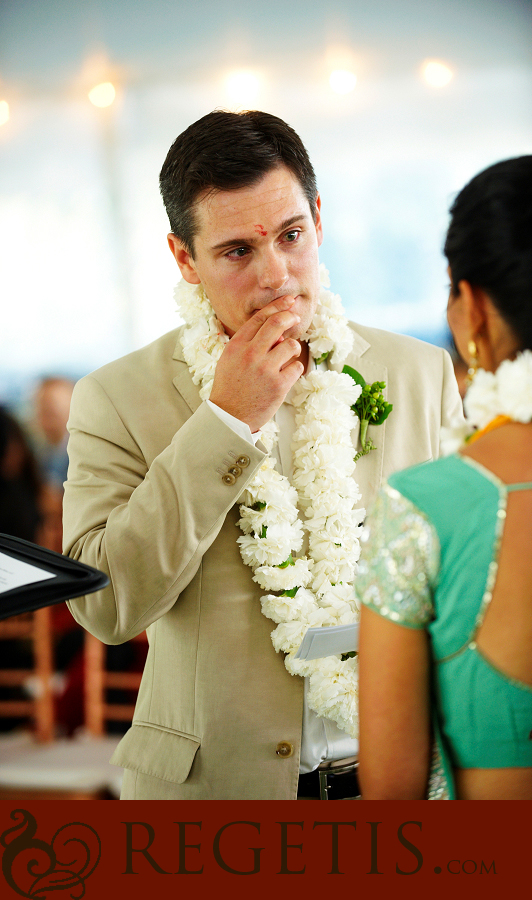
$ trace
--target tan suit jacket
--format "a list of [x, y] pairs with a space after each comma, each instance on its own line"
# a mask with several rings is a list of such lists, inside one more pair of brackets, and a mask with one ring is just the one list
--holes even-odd
[[[126, 768], [126, 799], [296, 799], [303, 709], [303, 679], [289, 675], [269, 639], [274, 624], [262, 615], [259, 599], [262, 592], [241, 560], [237, 543], [238, 499], [264, 458], [263, 450], [242, 440], [202, 402], [183, 359], [178, 328], [146, 347], [108, 365], [81, 380], [74, 390], [69, 427], [69, 472], [64, 501], [64, 552], [109, 573], [111, 584], [105, 591], [70, 601], [70, 608], [77, 621], [107, 644], [120, 643], [147, 629], [149, 650], [132, 725], [111, 761]], [[398, 469], [438, 456], [440, 426], [460, 412], [460, 401], [450, 358], [445, 351], [414, 339], [356, 325], [354, 350], [347, 362], [362, 373], [367, 382], [385, 381], [387, 400], [395, 405], [391, 416], [371, 434], [378, 448], [357, 463], [356, 476], [366, 507], [383, 479]], [[234, 484], [224, 483], [223, 476], [239, 456], [250, 460]], [[275, 750], [283, 740], [295, 749], [290, 757], [279, 756]]]

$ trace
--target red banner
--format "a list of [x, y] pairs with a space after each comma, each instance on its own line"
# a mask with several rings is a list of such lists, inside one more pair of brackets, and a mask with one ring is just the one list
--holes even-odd
[[442, 892], [468, 896], [482, 890], [483, 896], [513, 888], [522, 890], [528, 880], [528, 855], [530, 851], [530, 808], [526, 802], [367, 802], [359, 801], [241, 802], [39, 801], [15, 805], [1, 801], [0, 806], [1, 896], [7, 900], [12, 897], [101, 900], [111, 896], [130, 900], [178, 896], [183, 889], [197, 897], [211, 897], [213, 890], [236, 892], [236, 896], [271, 897], [272, 890], [297, 891], [308, 897], [323, 897], [324, 890], [350, 891], [369, 890], [371, 895], [403, 888], [415, 897]]

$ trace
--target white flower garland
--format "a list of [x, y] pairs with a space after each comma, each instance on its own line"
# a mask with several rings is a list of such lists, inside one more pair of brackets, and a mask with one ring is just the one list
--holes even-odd
[[[308, 704], [318, 715], [332, 719], [352, 737], [358, 737], [358, 661], [355, 656], [342, 660], [341, 655], [312, 660], [300, 660], [293, 658], [308, 628], [358, 622], [359, 609], [352, 589], [360, 551], [359, 535], [366, 510], [353, 508], [361, 496], [353, 476], [355, 466], [351, 433], [357, 419], [351, 408], [362, 390], [349, 375], [329, 371], [314, 371], [298, 380], [291, 399], [296, 409], [296, 427], [293, 438], [294, 468], [293, 484], [275, 469], [275, 460], [268, 455], [241, 497], [239, 526], [244, 534], [237, 539], [243, 561], [253, 569], [253, 578], [267, 594], [261, 598], [262, 613], [278, 624], [272, 633], [274, 649], [286, 653], [285, 664], [289, 673], [309, 677]], [[183, 353], [195, 384], [200, 386], [202, 400], [210, 396], [217, 362], [228, 339], [201, 286], [192, 286], [181, 280], [174, 294], [186, 325], [182, 337]], [[342, 366], [353, 345], [353, 335], [346, 321], [340, 298], [330, 293], [327, 271], [320, 266], [321, 288], [316, 312], [304, 340], [308, 340], [310, 355], [317, 361], [329, 355], [332, 362]], [[278, 428], [273, 420], [261, 429], [261, 438], [268, 452], [276, 445]], [[308, 532], [309, 549], [306, 556], [293, 557], [302, 548], [304, 531]], [[298, 505], [305, 521], [300, 520]]]
[[448, 428], [443, 428], [441, 436], [441, 451], [443, 455], [448, 455], [457, 451], [477, 430], [485, 428], [493, 419], [500, 415], [505, 415], [516, 421], [526, 423], [532, 421], [532, 351], [526, 350], [519, 353], [514, 360], [504, 360], [494, 373], [481, 369], [477, 371], [464, 399], [465, 420], [458, 420]]

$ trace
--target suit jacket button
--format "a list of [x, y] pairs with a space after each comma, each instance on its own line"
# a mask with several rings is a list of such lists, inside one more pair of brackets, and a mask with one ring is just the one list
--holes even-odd
[[234, 466], [229, 467], [228, 472], [233, 475], [237, 478], [242, 474], [242, 468], [237, 465], [232, 465]]
[[241, 455], [237, 460], [236, 462], [238, 466], [242, 468], [246, 468], [250, 463], [250, 458], [246, 455]]
[[283, 758], [288, 758], [292, 756], [294, 752], [294, 747], [290, 742], [286, 741], [282, 741], [277, 744], [276, 751], [275, 751], [277, 755]]
[[229, 472], [227, 472], [222, 476], [222, 480], [224, 484], [229, 485], [234, 485], [236, 481], [236, 479], [234, 475]]

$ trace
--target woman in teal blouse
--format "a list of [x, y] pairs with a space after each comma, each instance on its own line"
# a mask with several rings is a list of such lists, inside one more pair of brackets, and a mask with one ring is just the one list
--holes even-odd
[[495, 164], [477, 176], [459, 193], [451, 209], [451, 221], [445, 245], [451, 283], [447, 316], [458, 350], [469, 363], [471, 382], [465, 401], [466, 423], [458, 453], [395, 475], [384, 486], [369, 516], [356, 590], [362, 603], [359, 651], [360, 679], [360, 781], [363, 799], [532, 799], [532, 155]]

